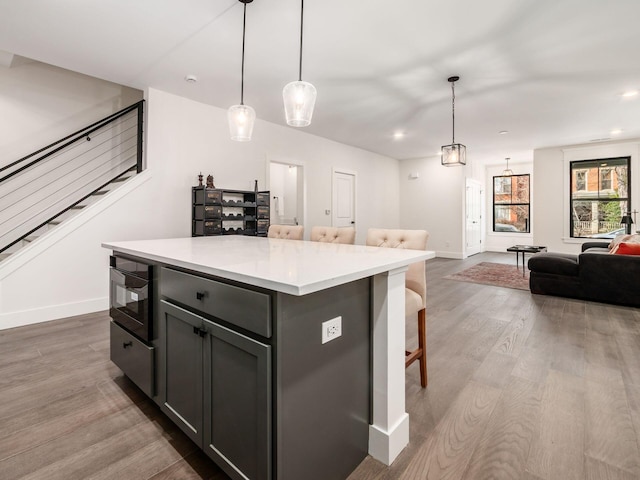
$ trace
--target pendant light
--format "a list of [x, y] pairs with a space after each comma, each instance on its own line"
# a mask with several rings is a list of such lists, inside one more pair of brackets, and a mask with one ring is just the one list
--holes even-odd
[[446, 145], [441, 148], [442, 155], [441, 160], [442, 165], [449, 166], [462, 165], [466, 164], [466, 146], [455, 142], [455, 98], [454, 83], [459, 80], [459, 76], [453, 76], [448, 78], [448, 80], [451, 84], [452, 92], [452, 142], [450, 145]]
[[507, 165], [505, 170], [503, 170], [502, 175], [503, 176], [512, 176], [514, 175], [513, 171], [509, 168], [509, 162], [510, 158], [508, 156], [506, 159], [505, 157], [506, 163]]
[[246, 5], [254, 0], [238, 0], [244, 4], [243, 23], [242, 55], [241, 70], [241, 91], [240, 104], [230, 107], [228, 111], [228, 118], [231, 140], [238, 141], [250, 141], [256, 116], [255, 111], [252, 107], [245, 105], [243, 101], [244, 87], [244, 68], [245, 46], [246, 18]]
[[317, 94], [316, 88], [309, 82], [302, 81], [303, 20], [304, 10], [304, 0], [301, 0], [300, 40], [299, 73], [299, 77], [298, 81], [288, 83], [283, 89], [283, 98], [285, 111], [286, 121], [288, 125], [296, 127], [305, 127], [310, 125]]

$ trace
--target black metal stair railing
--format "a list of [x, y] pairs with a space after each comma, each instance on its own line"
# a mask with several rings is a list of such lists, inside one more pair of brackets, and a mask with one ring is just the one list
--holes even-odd
[[16, 161], [0, 167], [0, 254], [50, 224], [58, 224], [56, 220], [70, 210], [76, 208], [91, 197], [104, 192], [107, 187], [115, 181], [134, 171], [139, 174], [143, 169], [142, 141], [143, 131], [143, 109], [144, 101], [140, 101], [26, 156]]

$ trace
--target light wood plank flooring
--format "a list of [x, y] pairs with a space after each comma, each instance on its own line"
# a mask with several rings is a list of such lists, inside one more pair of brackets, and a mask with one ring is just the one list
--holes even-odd
[[[379, 479], [639, 479], [640, 475], [640, 310], [546, 296], [533, 296], [528, 292], [441, 279], [483, 260], [515, 264], [513, 255], [484, 253], [463, 261], [440, 259], [428, 261], [428, 304], [427, 308], [429, 388], [420, 389], [417, 363], [407, 370], [407, 409], [411, 417], [411, 443], [390, 468], [368, 457], [348, 480]], [[0, 479], [227, 479], [109, 360], [108, 317], [104, 312], [8, 330], [0, 331]], [[408, 342], [414, 342], [415, 332], [409, 327]]]

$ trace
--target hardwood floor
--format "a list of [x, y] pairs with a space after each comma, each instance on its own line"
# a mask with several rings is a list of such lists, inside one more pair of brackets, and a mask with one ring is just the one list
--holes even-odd
[[[411, 418], [410, 444], [390, 468], [368, 457], [348, 479], [512, 479], [535, 480], [566, 479], [639, 479], [640, 471], [640, 310], [555, 297], [533, 296], [530, 292], [441, 279], [481, 261], [515, 263], [512, 255], [483, 253], [463, 261], [438, 259], [427, 262], [428, 299], [427, 312], [429, 388], [420, 389], [418, 365], [407, 369], [407, 409]], [[108, 318], [106, 312], [0, 331], [0, 479], [227, 479], [223, 474], [109, 361]], [[409, 329], [408, 342], [415, 342], [415, 333]]]

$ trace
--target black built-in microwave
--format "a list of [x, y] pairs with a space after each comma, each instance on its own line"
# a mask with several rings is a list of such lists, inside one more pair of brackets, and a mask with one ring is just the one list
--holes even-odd
[[113, 254], [110, 258], [110, 316], [118, 324], [142, 340], [147, 343], [152, 339], [152, 291], [153, 267], [135, 260]]

